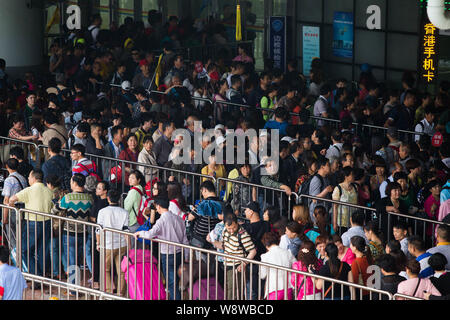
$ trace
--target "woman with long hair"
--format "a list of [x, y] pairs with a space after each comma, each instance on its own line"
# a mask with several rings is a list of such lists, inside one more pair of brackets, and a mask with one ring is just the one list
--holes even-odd
[[383, 236], [379, 230], [378, 223], [375, 221], [370, 221], [364, 226], [364, 230], [366, 237], [369, 241], [368, 247], [369, 247], [372, 257], [374, 261], [377, 261], [378, 257], [384, 254], [385, 253], [384, 246]]
[[[351, 269], [353, 276], [353, 282], [363, 286], [367, 286], [367, 280], [369, 276], [367, 269], [373, 262], [373, 261], [369, 247], [366, 244], [366, 240], [359, 236], [353, 236], [350, 241], [350, 247], [356, 258], [352, 264]], [[364, 290], [362, 292], [363, 300], [369, 299], [369, 292]], [[356, 300], [360, 300], [361, 290], [356, 290]]]
[[180, 217], [186, 222], [187, 216], [186, 210], [187, 212], [186, 202], [182, 194], [182, 188], [179, 182], [175, 181], [172, 181], [167, 184], [167, 192], [169, 201], [169, 206], [168, 210], [172, 213]]
[[[299, 260], [292, 265], [292, 269], [297, 270], [304, 272], [308, 272], [308, 269], [311, 265], [313, 270], [319, 271], [323, 265], [321, 261], [317, 258], [315, 254], [316, 248], [313, 242], [309, 241], [305, 241], [301, 246], [298, 253], [297, 259]], [[293, 273], [291, 275], [291, 283], [296, 289], [298, 293], [297, 300], [320, 300], [321, 296], [320, 290], [315, 287], [313, 281], [311, 277], [305, 277], [301, 274]]]
[[143, 175], [140, 171], [136, 170], [132, 170], [128, 177], [128, 182], [131, 189], [127, 194], [127, 196], [124, 201], [124, 209], [128, 211], [129, 215], [129, 228], [131, 233], [136, 232], [140, 225], [137, 219], [139, 213], [141, 201], [144, 194], [145, 183], [145, 179]]
[[293, 220], [294, 221], [298, 222], [303, 228], [303, 234], [311, 241], [315, 241], [315, 240], [319, 234], [313, 230], [314, 226], [310, 216], [308, 207], [303, 205], [298, 205], [293, 207], [293, 212], [292, 216]]
[[338, 250], [338, 258], [342, 261], [347, 263], [351, 266], [356, 258], [355, 254], [354, 254], [350, 248], [343, 245], [341, 237], [337, 234], [334, 234], [331, 238], [332, 242], [337, 246]]
[[[314, 208], [314, 212], [313, 214], [315, 218], [315, 221], [313, 231], [317, 232], [319, 235], [323, 235], [324, 236], [329, 237], [335, 234], [335, 230], [333, 228], [332, 224], [329, 223], [329, 216], [324, 206], [320, 205]], [[310, 239], [315, 242], [315, 239]]]
[[[346, 262], [342, 262], [338, 257], [338, 247], [333, 243], [328, 243], [325, 248], [325, 253], [327, 260], [318, 273], [321, 276], [335, 279], [349, 282], [353, 282], [353, 276], [351, 268]], [[314, 282], [318, 290], [323, 290], [323, 300], [350, 300], [351, 296], [351, 291], [355, 289], [336, 284], [320, 279], [314, 278]], [[309, 268], [309, 272], [314, 273], [315, 271], [311, 268]]]

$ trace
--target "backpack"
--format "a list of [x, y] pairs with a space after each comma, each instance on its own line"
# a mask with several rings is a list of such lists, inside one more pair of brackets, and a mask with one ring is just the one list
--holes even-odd
[[88, 170], [88, 168], [84, 165], [81, 163], [76, 164], [80, 166], [88, 173], [88, 176], [94, 176], [97, 180], [99, 182], [102, 180], [96, 172], [96, 167], [95, 162], [92, 161], [93, 169], [93, 171]]
[[[356, 184], [355, 183], [351, 183], [351, 185], [354, 189], [357, 194], [358, 194], [358, 188]], [[339, 199], [342, 194], [342, 187], [339, 185], [337, 185], [339, 192]]]
[[316, 174], [307, 179], [300, 187], [300, 189], [298, 193], [299, 197], [299, 203], [297, 204], [307, 204], [309, 199], [303, 198], [302, 199], [301, 195], [309, 195], [309, 191], [311, 182], [313, 179], [313, 178], [317, 176], [319, 179], [322, 187], [324, 185], [324, 181], [323, 177], [318, 174]]
[[140, 194], [141, 198], [140, 202], [139, 207], [138, 213], [135, 212], [134, 205], [132, 209], [137, 219], [138, 224], [141, 226], [146, 222], [146, 218], [144, 217], [143, 213], [146, 208], [146, 204], [148, 200], [148, 196], [138, 188], [134, 187], [130, 189], [136, 191]]
[[84, 29], [83, 36], [83, 37], [85, 41], [87, 46], [90, 46], [94, 44], [95, 43], [92, 35], [92, 31], [96, 30], [94, 29], [99, 29], [97, 28], [99, 27], [95, 26], [92, 25]]

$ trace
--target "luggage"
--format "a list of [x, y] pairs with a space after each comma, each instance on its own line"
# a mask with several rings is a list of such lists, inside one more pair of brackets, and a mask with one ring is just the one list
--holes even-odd
[[121, 265], [121, 269], [124, 274], [125, 279], [129, 292], [130, 299], [141, 300], [166, 300], [166, 295], [163, 276], [158, 271], [158, 262], [156, 258], [152, 256], [149, 250], [136, 249], [138, 250], [133, 249], [128, 251], [128, 256], [124, 256]]

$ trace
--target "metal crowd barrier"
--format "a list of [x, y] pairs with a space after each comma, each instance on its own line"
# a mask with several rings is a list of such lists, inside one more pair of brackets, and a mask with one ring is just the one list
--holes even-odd
[[[397, 221], [401, 221], [406, 223], [408, 227], [410, 227], [413, 234], [421, 236], [425, 242], [430, 237], [433, 244], [435, 241], [435, 230], [440, 225], [450, 225], [450, 224], [442, 222], [410, 215], [391, 212], [387, 212], [386, 215], [380, 213], [374, 208], [367, 207], [334, 200], [301, 194], [299, 197], [308, 199], [313, 201], [317, 201], [318, 204], [327, 204], [328, 209], [334, 205], [337, 205], [339, 211], [341, 206], [363, 211], [366, 215], [366, 221], [378, 219], [381, 231], [389, 231], [384, 233], [384, 236], [387, 236], [387, 241], [391, 240], [392, 236], [392, 228]], [[431, 236], [426, 232], [431, 229]], [[348, 220], [348, 224], [350, 224], [350, 220]]]
[[24, 157], [32, 163], [37, 163], [35, 164], [40, 165], [40, 161], [43, 155], [39, 152], [39, 148], [36, 143], [7, 137], [0, 137], [0, 159], [1, 163], [5, 163], [10, 157], [10, 151], [12, 147], [19, 146], [24, 150]]
[[[80, 284], [93, 286], [97, 275], [101, 274], [99, 270], [101, 257], [96, 256], [95, 235], [95, 230], [99, 228], [98, 224], [76, 220], [62, 216], [25, 209], [19, 209], [17, 217], [17, 239], [18, 265], [23, 272], [60, 280], [66, 278], [68, 282]], [[93, 277], [89, 279], [88, 272]]]
[[[20, 244], [17, 244], [17, 236], [20, 229], [16, 221], [19, 215], [17, 208], [12, 207], [0, 204], [1, 217], [0, 228], [1, 226], [0, 241], [0, 245], [8, 247], [10, 251], [9, 264], [20, 265], [21, 263]], [[7, 223], [4, 222], [7, 220]]]
[[[180, 300], [258, 300], [267, 299], [270, 293], [264, 288], [272, 288], [274, 283], [279, 299], [323, 300], [323, 290], [317, 290], [315, 286], [308, 291], [312, 277], [331, 285], [331, 295], [325, 298], [335, 300], [345, 299], [358, 300], [363, 297], [363, 292], [369, 293], [365, 297], [371, 300], [384, 296], [389, 300], [394, 299], [390, 293], [357, 284], [346, 282], [275, 265], [233, 256], [218, 252], [158, 239], [147, 240], [135, 239], [133, 234], [118, 230], [102, 228], [98, 225], [74, 220], [67, 218], [57, 217], [59, 225], [62, 221], [70, 222], [83, 227], [83, 240], [87, 232], [86, 225], [97, 228], [100, 235], [100, 291], [110, 295], [106, 296], [115, 300], [117, 295], [137, 300], [163, 300], [172, 299], [178, 287], [178, 280], [181, 285]], [[29, 280], [40, 282], [46, 286], [57, 286], [68, 289], [63, 295], [79, 298], [81, 294], [86, 297], [98, 292], [78, 283], [72, 284], [26, 273]], [[21, 209], [18, 216], [27, 213], [39, 215], [51, 219], [56, 217], [52, 215]], [[245, 272], [241, 274], [237, 269], [242, 262], [249, 264]], [[114, 246], [114, 237], [122, 238], [123, 245]], [[19, 233], [19, 243], [29, 243], [21, 238], [27, 233]], [[112, 292], [114, 278], [116, 282], [116, 295]], [[232, 267], [224, 268], [223, 261], [229, 262]], [[177, 280], [171, 281], [171, 275], [179, 275]], [[299, 288], [305, 288], [304, 293], [299, 295]], [[42, 285], [40, 298], [44, 297]], [[41, 235], [45, 239], [45, 229]], [[32, 285], [32, 298], [35, 290]], [[179, 253], [174, 256], [170, 252]], [[50, 295], [54, 293], [50, 287]], [[114, 275], [114, 265], [117, 271]], [[345, 292], [351, 292], [349, 297]], [[279, 282], [280, 276], [284, 281]], [[168, 286], [171, 282], [173, 287]]]
[[[146, 182], [152, 181], [156, 178], [167, 183], [169, 177], [174, 176], [175, 178], [180, 184], [186, 186], [183, 188], [187, 191], [186, 197], [190, 203], [194, 201], [200, 197], [199, 187], [203, 179], [211, 179], [215, 185], [216, 183], [216, 179], [210, 176], [197, 173], [183, 171], [172, 168], [161, 167], [143, 163], [135, 162], [90, 154], [85, 154], [86, 158], [96, 163], [99, 175], [107, 182], [111, 182], [110, 175], [111, 168], [120, 166], [121, 168], [128, 167], [140, 170], [146, 177]], [[130, 189], [126, 182], [126, 175], [125, 170], [121, 170], [121, 179], [116, 179], [111, 185], [118, 189], [121, 193], [125, 193]], [[70, 155], [70, 150], [64, 149], [62, 151], [65, 156]], [[48, 146], [40, 145], [39, 148], [48, 148]], [[146, 169], [149, 172], [146, 174]]]
[[[23, 294], [23, 300], [112, 300], [130, 300], [125, 298], [112, 295], [96, 290], [65, 282], [38, 276], [26, 273], [23, 273], [25, 280], [31, 282], [31, 288], [26, 289]], [[40, 287], [39, 289], [35, 289], [37, 283]]]
[[423, 301], [426, 299], [423, 299], [406, 295], [401, 294], [397, 293], [393, 295], [393, 300], [401, 300], [418, 301]]
[[[243, 210], [251, 201], [255, 201], [259, 203], [262, 211], [266, 205], [272, 205], [280, 208], [280, 213], [291, 219], [292, 203], [292, 196], [297, 199], [298, 195], [293, 192], [291, 196], [288, 196], [284, 190], [278, 189], [256, 184], [249, 183], [227, 178], [217, 178], [217, 191], [221, 188], [225, 187], [226, 196], [226, 200], [232, 198], [231, 203], [234, 211], [238, 210], [242, 215]], [[245, 199], [241, 196], [246, 192], [251, 199]], [[237, 203], [235, 198], [239, 196], [239, 200]]]
[[[238, 45], [244, 45], [251, 50], [248, 52], [253, 52], [253, 41], [242, 41], [240, 42], [229, 42], [225, 44], [209, 44], [198, 46], [186, 47], [174, 48], [174, 52], [178, 54], [182, 54], [184, 58], [189, 61], [193, 61], [200, 60], [205, 62], [207, 59], [218, 56], [221, 50], [226, 50], [230, 54], [237, 49]], [[163, 52], [160, 50], [154, 50], [153, 53], [157, 55], [161, 54]], [[230, 57], [230, 60], [235, 57]]]
[[[332, 286], [331, 293], [327, 298], [334, 300], [344, 299], [344, 291], [350, 291], [349, 300], [359, 300], [363, 295], [364, 290], [371, 301], [383, 296], [392, 301], [392, 295], [387, 292], [348, 282], [325, 277], [275, 265], [233, 256], [218, 252], [158, 239], [147, 240], [148, 244], [136, 240], [131, 233], [106, 228], [102, 231], [111, 233], [113, 237], [124, 237], [126, 245], [118, 250], [122, 267], [121, 274], [115, 277], [126, 279], [127, 287], [126, 297], [131, 299], [160, 300], [172, 300], [174, 295], [179, 295], [180, 300], [259, 300], [268, 299], [270, 292], [264, 289], [274, 284], [278, 292], [278, 300], [298, 300], [298, 288], [306, 287], [311, 284], [311, 278], [322, 280]], [[323, 290], [317, 290], [315, 285], [311, 293], [301, 295], [301, 300], [323, 300]], [[247, 263], [246, 272], [241, 275], [238, 270], [238, 264]], [[224, 267], [223, 260], [229, 261], [232, 267]], [[164, 255], [160, 252], [164, 246], [169, 254]], [[180, 285], [180, 293], [175, 293], [178, 281]], [[109, 258], [110, 270], [112, 280], [112, 260]], [[167, 280], [172, 276], [177, 276], [176, 280]], [[285, 280], [279, 282], [280, 277]], [[133, 245], [135, 249], [130, 249]]]

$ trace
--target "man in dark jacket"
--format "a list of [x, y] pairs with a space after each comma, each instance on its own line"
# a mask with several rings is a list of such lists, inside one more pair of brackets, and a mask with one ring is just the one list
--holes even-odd
[[173, 123], [169, 122], [165, 122], [163, 125], [163, 134], [155, 143], [153, 149], [154, 153], [156, 157], [156, 160], [159, 166], [165, 166], [169, 159], [169, 156], [171, 152], [173, 147], [173, 143], [171, 140], [173, 131], [175, 130]]
[[57, 138], [53, 138], [49, 141], [48, 152], [50, 157], [47, 161], [43, 163], [42, 168], [44, 180], [51, 175], [55, 175], [61, 178], [61, 186], [63, 190], [70, 190], [71, 164], [69, 160], [61, 155], [60, 156], [61, 148], [61, 141]]

